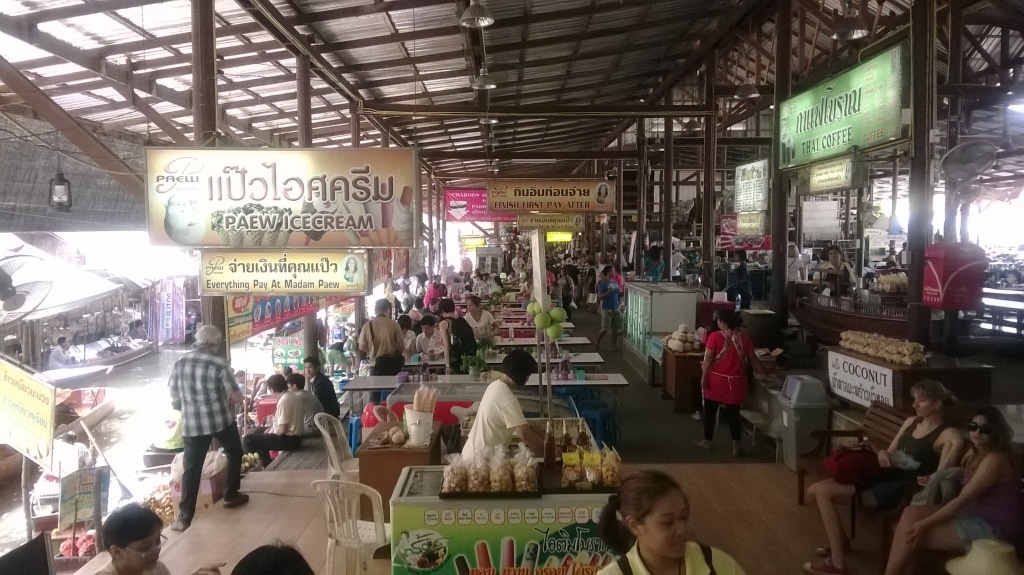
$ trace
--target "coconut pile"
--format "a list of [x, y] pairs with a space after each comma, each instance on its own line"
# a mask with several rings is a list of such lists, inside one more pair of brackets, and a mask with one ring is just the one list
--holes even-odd
[[666, 347], [677, 352], [700, 352], [702, 347], [699, 337], [691, 330], [687, 324], [680, 324], [677, 329], [663, 340]]

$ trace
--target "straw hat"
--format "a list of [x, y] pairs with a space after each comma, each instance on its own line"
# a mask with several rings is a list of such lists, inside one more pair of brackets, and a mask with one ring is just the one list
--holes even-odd
[[950, 575], [975, 575], [979, 574], [992, 575], [1024, 575], [1024, 566], [1018, 560], [1013, 546], [1005, 542], [992, 539], [980, 539], [974, 541], [970, 550], [965, 556], [953, 559], [946, 563], [946, 569]]

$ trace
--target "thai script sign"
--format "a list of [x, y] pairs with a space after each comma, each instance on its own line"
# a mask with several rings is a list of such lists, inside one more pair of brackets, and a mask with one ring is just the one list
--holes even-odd
[[516, 214], [508, 213], [495, 213], [488, 210], [487, 189], [458, 189], [450, 188], [445, 190], [446, 220], [450, 222], [516, 222]]
[[768, 160], [761, 160], [736, 167], [734, 183], [735, 184], [734, 201], [735, 211], [739, 213], [767, 210], [767, 202], [770, 176]]
[[251, 251], [209, 251], [203, 250], [201, 256], [200, 276], [199, 280], [201, 293], [205, 295], [250, 294], [269, 294], [284, 293], [298, 295], [323, 294], [361, 294], [366, 292], [366, 259], [363, 253], [340, 251], [310, 251], [300, 250], [278, 251], [263, 250]]
[[47, 468], [51, 467], [51, 456], [55, 425], [55, 388], [35, 375], [26, 371], [14, 364], [0, 358], [0, 441]]
[[613, 212], [615, 207], [614, 185], [610, 181], [574, 179], [539, 180], [519, 179], [515, 180], [488, 180], [488, 206], [491, 211], [500, 212], [555, 212], [559, 213], [572, 212]]
[[796, 166], [846, 153], [854, 146], [866, 148], [900, 138], [903, 133], [902, 110], [909, 105], [909, 70], [906, 45], [900, 44], [854, 68], [784, 102], [780, 109], [780, 127], [779, 160], [782, 167]]
[[848, 400], [861, 405], [867, 406], [876, 401], [893, 406], [892, 370], [881, 366], [833, 351], [829, 351], [828, 358], [830, 388], [833, 393]]
[[110, 472], [109, 466], [97, 468], [78, 470], [60, 479], [60, 500], [58, 514], [58, 529], [63, 530], [70, 529], [73, 523], [93, 520], [97, 507], [100, 514], [105, 516], [108, 503]]
[[815, 164], [809, 167], [809, 182], [808, 191], [813, 194], [833, 191], [867, 187], [868, 174], [866, 162], [856, 161], [852, 156]]
[[535, 229], [547, 229], [565, 231], [583, 231], [585, 222], [583, 215], [577, 214], [520, 214], [518, 217], [518, 222], [517, 226], [520, 231]]
[[146, 148], [146, 173], [148, 228], [152, 245], [181, 245], [201, 247], [414, 247], [420, 224], [418, 168], [414, 149], [212, 149]]
[[742, 213], [737, 215], [736, 224], [737, 235], [741, 235], [760, 234], [764, 233], [765, 216], [765, 212], [755, 212], [751, 213]]

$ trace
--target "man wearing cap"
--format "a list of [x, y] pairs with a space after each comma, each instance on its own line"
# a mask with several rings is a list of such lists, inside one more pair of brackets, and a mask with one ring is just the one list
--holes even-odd
[[224, 508], [235, 508], [248, 502], [249, 496], [239, 492], [242, 449], [232, 403], [241, 404], [243, 397], [227, 360], [220, 354], [223, 338], [219, 328], [205, 324], [195, 332], [195, 350], [182, 357], [176, 362], [169, 379], [169, 387], [173, 408], [182, 412], [182, 434], [184, 441], [184, 469], [182, 479], [182, 494], [179, 506], [179, 518], [170, 528], [176, 531], [183, 531], [189, 527], [194, 516], [202, 471], [207, 453], [214, 438], [218, 440], [227, 458], [227, 480], [223, 494]]

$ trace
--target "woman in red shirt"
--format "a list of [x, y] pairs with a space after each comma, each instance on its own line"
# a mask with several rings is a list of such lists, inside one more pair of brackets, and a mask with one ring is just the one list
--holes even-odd
[[742, 323], [741, 315], [733, 310], [719, 310], [716, 320], [719, 330], [711, 333], [707, 338], [705, 355], [702, 365], [702, 378], [701, 383], [704, 401], [703, 418], [705, 439], [695, 442], [696, 445], [710, 450], [719, 407], [723, 408], [723, 418], [728, 421], [733, 447], [733, 456], [740, 456], [740, 408], [746, 401], [748, 394], [748, 367], [762, 375], [769, 375], [756, 356], [751, 338], [745, 333], [738, 331]]

